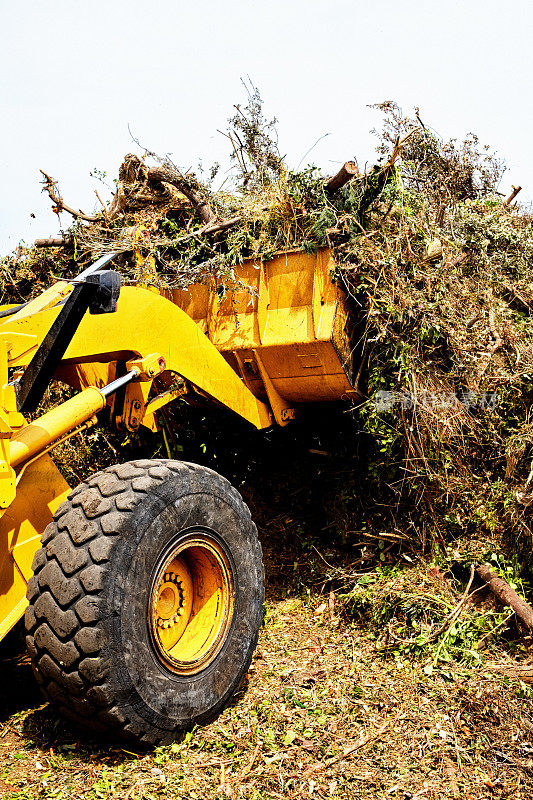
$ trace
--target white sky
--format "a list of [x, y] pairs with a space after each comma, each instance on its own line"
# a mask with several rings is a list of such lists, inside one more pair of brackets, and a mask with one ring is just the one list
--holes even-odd
[[[532, 130], [533, 8], [527, 0], [442, 0], [438, 3], [427, 0], [265, 0], [261, 3], [241, 0], [180, 1], [66, 0], [0, 0], [0, 255], [10, 251], [22, 240], [30, 244], [36, 237], [56, 234], [60, 228], [47, 197], [40, 193], [40, 166], [57, 179], [65, 202], [88, 212], [96, 208], [94, 189], [104, 189], [88, 175], [95, 166], [114, 178], [125, 153], [137, 151], [128, 134], [128, 123], [142, 143], [159, 153], [169, 152], [183, 169], [225, 158], [227, 141], [219, 134], [236, 103], [246, 101], [239, 77], [249, 75], [262, 92], [266, 117], [278, 116], [281, 150], [294, 167], [321, 134], [328, 133], [308, 158], [332, 173], [337, 165], [356, 155], [360, 165], [372, 160], [374, 141], [369, 132], [380, 117], [366, 105], [394, 98], [409, 113], [419, 105], [423, 120], [446, 138], [475, 132], [504, 158], [509, 168], [501, 188], [521, 183], [525, 201], [533, 198]], [[71, 218], [63, 213], [61, 222], [67, 228]]]

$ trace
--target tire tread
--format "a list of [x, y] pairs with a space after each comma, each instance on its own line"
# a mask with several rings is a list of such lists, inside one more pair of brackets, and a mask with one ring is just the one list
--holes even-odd
[[[113, 542], [124, 521], [138, 504], [144, 502], [146, 494], [166, 479], [197, 472], [212, 473], [251, 521], [249, 509], [233, 486], [221, 476], [206, 468], [184, 462], [142, 459], [112, 466], [96, 474], [71, 492], [68, 500], [61, 505], [42, 536], [42, 548], [35, 554], [33, 575], [28, 584], [29, 607], [26, 612], [27, 645], [34, 673], [45, 695], [68, 719], [82, 726], [105, 731], [150, 745], [165, 741], [157, 731], [146, 730], [146, 724], [131, 718], [115, 704], [108, 678], [110, 665], [102, 650], [102, 632], [98, 625], [103, 615], [100, 593], [108, 570]], [[255, 556], [261, 564], [261, 546], [256, 535], [254, 539]], [[252, 650], [257, 642], [257, 632]]]

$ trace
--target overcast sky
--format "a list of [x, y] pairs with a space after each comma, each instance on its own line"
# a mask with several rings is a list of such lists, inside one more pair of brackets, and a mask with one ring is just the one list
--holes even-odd
[[[266, 116], [277, 115], [281, 150], [294, 167], [320, 136], [327, 133], [308, 158], [332, 173], [340, 163], [355, 156], [361, 165], [372, 160], [374, 141], [369, 132], [380, 117], [366, 105], [393, 98], [409, 113], [419, 105], [423, 120], [447, 138], [475, 132], [504, 158], [509, 168], [502, 185], [502, 192], [520, 182], [525, 200], [533, 199], [532, 129], [533, 9], [526, 0], [442, 0], [438, 3], [427, 0], [272, 0], [261, 3], [239, 0], [205, 0], [201, 2], [118, 0], [19, 2], [0, 0], [1, 123], [0, 128], [0, 255], [10, 251], [22, 240], [30, 244], [36, 237], [57, 234], [60, 224], [39, 184], [41, 167], [59, 181], [64, 201], [89, 212], [96, 207], [95, 189], [104, 190], [89, 174], [95, 167], [114, 178], [125, 153], [136, 152], [127, 124], [143, 144], [159, 153], [172, 152], [174, 161], [185, 169], [225, 158], [228, 143], [216, 130], [224, 129], [234, 103], [246, 101], [240, 78], [249, 75], [262, 93]], [[71, 219], [63, 213], [61, 223], [67, 228]]]

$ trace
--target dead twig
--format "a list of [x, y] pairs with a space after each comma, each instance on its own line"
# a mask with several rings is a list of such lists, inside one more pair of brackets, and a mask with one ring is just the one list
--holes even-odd
[[306, 769], [303, 774], [304, 778], [315, 773], [325, 771], [335, 764], [346, 759], [355, 752], [373, 740], [377, 739], [389, 726], [390, 722], [387, 722], [376, 731], [373, 733], [363, 737], [360, 741], [344, 750], [344, 752], [332, 757], [321, 763], [312, 766]]
[[57, 182], [49, 175], [41, 169], [40, 171], [44, 178], [42, 182], [44, 187], [43, 190], [47, 192], [54, 205], [53, 209], [54, 213], [59, 214], [64, 210], [75, 218], [90, 222], [96, 221], [99, 217], [92, 215], [88, 215], [79, 209], [78, 211], [65, 204], [57, 188]]
[[488, 306], [488, 319], [489, 329], [493, 339], [493, 341], [488, 350], [484, 365], [478, 375], [477, 382], [478, 387], [490, 363], [494, 354], [501, 348], [503, 342], [496, 326], [494, 306], [492, 302], [493, 294], [491, 287], [485, 294], [485, 299]]
[[426, 641], [426, 644], [438, 638], [442, 634], [450, 629], [460, 616], [462, 610], [468, 599], [475, 573], [475, 566], [471, 564], [470, 574], [468, 582], [464, 592], [458, 603], [446, 618], [442, 624]]
[[253, 767], [258, 755], [261, 748], [261, 743], [256, 745], [256, 746], [248, 763], [241, 771], [238, 776], [238, 779], [241, 780], [245, 778], [251, 771]]
[[108, 221], [107, 208], [106, 206], [102, 200], [97, 190], [95, 190], [95, 194], [102, 207], [102, 212], [104, 219], [104, 220], [107, 224]]
[[403, 147], [413, 134], [417, 132], [420, 128], [414, 127], [402, 138], [398, 137], [397, 138], [394, 144], [392, 152], [388, 162], [387, 167], [391, 167], [395, 162], [399, 155]]

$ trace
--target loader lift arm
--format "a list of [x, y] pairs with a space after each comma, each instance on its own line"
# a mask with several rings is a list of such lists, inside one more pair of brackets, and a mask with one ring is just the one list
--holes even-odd
[[[267, 427], [271, 424], [271, 414], [267, 405], [255, 397], [215, 347], [185, 312], [161, 294], [138, 286], [122, 287], [115, 314], [85, 315], [78, 326], [62, 359], [62, 379], [84, 388], [89, 385], [104, 386], [115, 376], [110, 374], [110, 366], [119, 361], [157, 353], [164, 358], [167, 370], [180, 376], [258, 428]], [[28, 367], [34, 355], [35, 345], [30, 349], [16, 353], [18, 344], [28, 332], [39, 342], [43, 342], [61, 312], [61, 307], [55, 306], [32, 312], [31, 305], [4, 321], [0, 328], [16, 354], [9, 362], [10, 367]]]
[[112, 269], [88, 275], [84, 280], [77, 280], [74, 287], [24, 372], [17, 386], [17, 408], [23, 413], [30, 413], [36, 411], [55, 372], [63, 356], [87, 310], [92, 314], [115, 313], [120, 290], [120, 275]]

